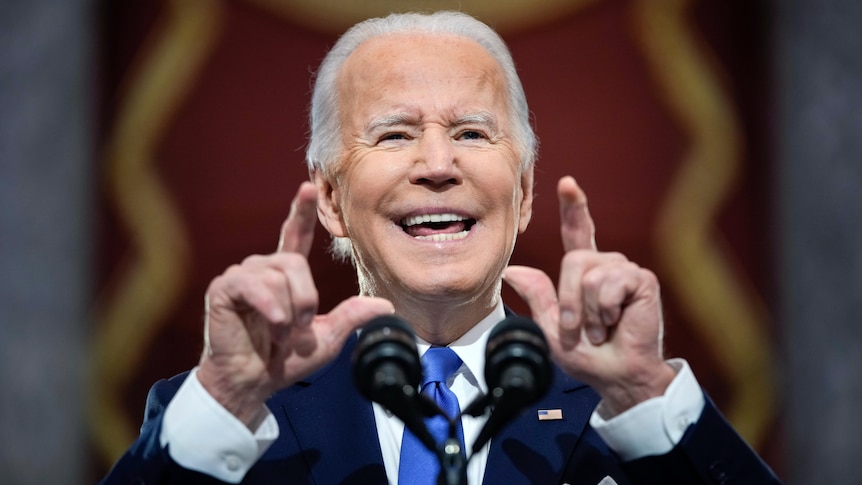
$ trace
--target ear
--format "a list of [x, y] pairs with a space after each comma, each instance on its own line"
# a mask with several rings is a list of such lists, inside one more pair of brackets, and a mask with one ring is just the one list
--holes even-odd
[[521, 175], [521, 183], [522, 199], [520, 205], [519, 234], [525, 231], [531, 219], [534, 193], [534, 169], [532, 163], [530, 167], [524, 170]]
[[318, 202], [317, 206], [318, 216], [321, 223], [333, 237], [347, 237], [346, 227], [343, 220], [340, 202], [340, 193], [338, 189], [337, 183], [329, 179], [321, 170], [317, 169], [312, 171], [310, 175], [317, 189], [317, 196]]

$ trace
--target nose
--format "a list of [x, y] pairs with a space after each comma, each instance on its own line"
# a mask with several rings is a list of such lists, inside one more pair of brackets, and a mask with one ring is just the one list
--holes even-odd
[[427, 185], [434, 188], [440, 188], [450, 185], [461, 184], [462, 176], [458, 163], [455, 149], [447, 133], [429, 130], [424, 132], [416, 146], [416, 151], [410, 174], [411, 183], [422, 185]]

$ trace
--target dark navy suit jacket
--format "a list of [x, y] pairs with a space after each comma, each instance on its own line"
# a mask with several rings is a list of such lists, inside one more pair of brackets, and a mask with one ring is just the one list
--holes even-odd
[[[737, 435], [709, 400], [700, 419], [688, 429], [679, 445], [668, 454], [622, 463], [587, 423], [600, 398], [591, 388], [567, 376], [556, 368], [552, 388], [544, 398], [530, 407], [492, 439], [484, 479], [486, 485], [534, 484], [543, 485], [564, 483], [596, 485], [608, 475], [619, 484], [696, 484], [701, 483], [754, 484], [779, 483], [771, 471]], [[335, 360], [306, 380], [277, 393], [267, 403], [277, 420], [280, 431], [279, 438], [250, 470], [242, 483], [255, 484], [343, 484], [370, 485], [387, 483], [371, 403], [360, 396], [352, 382], [350, 358], [357, 339], [351, 336]], [[127, 484], [217, 484], [223, 482], [178, 466], [158, 443], [164, 409], [187, 374], [183, 374], [155, 384], [149, 394], [145, 419], [140, 436], [103, 481], [104, 485]], [[538, 409], [562, 409], [563, 420], [538, 421]]]

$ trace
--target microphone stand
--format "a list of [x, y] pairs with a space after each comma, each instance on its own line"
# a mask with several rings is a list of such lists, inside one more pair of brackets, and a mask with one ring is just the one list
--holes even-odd
[[[468, 462], [485, 443], [525, 406], [539, 399], [548, 389], [551, 377], [547, 343], [540, 329], [532, 320], [508, 316], [490, 332], [486, 349], [485, 377], [489, 387], [489, 394], [480, 396], [453, 419], [440, 409], [435, 402], [426, 396], [417, 393], [417, 388], [409, 383], [421, 381], [421, 366], [412, 331], [406, 323], [395, 317], [377, 317], [367, 324], [353, 355], [354, 379], [360, 392], [370, 400], [378, 402], [398, 417], [438, 459], [440, 466], [437, 485], [467, 485], [466, 471]], [[491, 414], [475, 441], [469, 459], [458, 438], [457, 425], [463, 415], [482, 416], [488, 407], [492, 408]], [[425, 425], [423, 417], [445, 416], [448, 423], [448, 437], [439, 447]]]
[[449, 418], [449, 436], [444, 442], [442, 446], [437, 448], [437, 456], [440, 463], [440, 470], [437, 481], [438, 485], [467, 485], [467, 479], [466, 475], [469, 459], [465, 458], [465, 450], [463, 450], [457, 435], [457, 424], [461, 417], [461, 413], [456, 419]]

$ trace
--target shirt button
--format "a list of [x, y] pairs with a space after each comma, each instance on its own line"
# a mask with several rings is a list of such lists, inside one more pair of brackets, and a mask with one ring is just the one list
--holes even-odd
[[690, 422], [687, 417], [683, 416], [678, 419], [677, 424], [679, 430], [681, 431], [685, 431], [688, 427], [690, 424]]
[[241, 461], [240, 457], [235, 454], [231, 453], [226, 455], [224, 459], [226, 466], [229, 471], [234, 472], [238, 470], [241, 465]]

